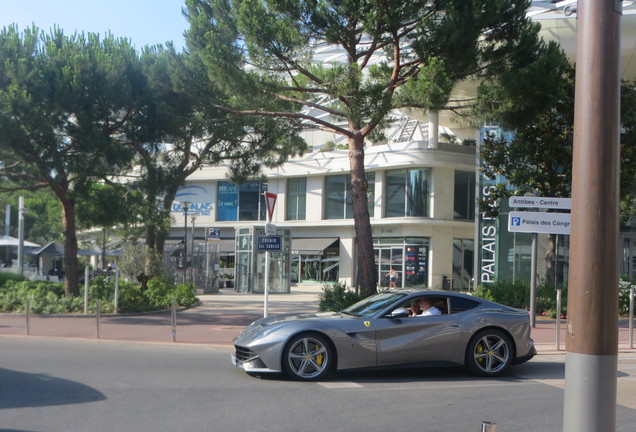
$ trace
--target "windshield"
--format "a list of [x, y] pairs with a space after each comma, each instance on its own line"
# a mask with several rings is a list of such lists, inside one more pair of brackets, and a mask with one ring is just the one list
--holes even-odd
[[381, 310], [398, 300], [406, 296], [404, 293], [379, 293], [363, 300], [343, 310], [343, 313], [359, 317], [362, 317], [374, 315]]

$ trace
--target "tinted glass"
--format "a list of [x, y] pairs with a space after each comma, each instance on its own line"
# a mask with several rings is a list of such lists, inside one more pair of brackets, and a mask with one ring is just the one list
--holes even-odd
[[457, 313], [472, 309], [478, 306], [479, 302], [473, 300], [457, 297], [451, 297], [450, 301], [451, 305], [451, 313]]
[[344, 313], [360, 317], [370, 316], [374, 315], [398, 300], [406, 296], [406, 294], [396, 293], [380, 293], [367, 298], [345, 309], [343, 312]]

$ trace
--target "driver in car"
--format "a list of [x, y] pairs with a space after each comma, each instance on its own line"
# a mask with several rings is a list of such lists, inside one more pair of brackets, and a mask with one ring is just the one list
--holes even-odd
[[420, 315], [412, 315], [415, 317], [430, 316], [441, 315], [442, 314], [441, 310], [434, 306], [430, 299], [423, 298], [419, 300], [419, 306], [422, 311]]

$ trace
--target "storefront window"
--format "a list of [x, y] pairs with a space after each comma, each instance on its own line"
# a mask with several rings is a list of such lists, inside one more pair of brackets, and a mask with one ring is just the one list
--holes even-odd
[[397, 273], [397, 277], [396, 284], [398, 288], [422, 288], [428, 286], [428, 262], [429, 240], [426, 238], [381, 238], [373, 241], [377, 244], [374, 248], [376, 267], [378, 271], [378, 278], [381, 287], [389, 287], [389, 281], [388, 274], [392, 267]]

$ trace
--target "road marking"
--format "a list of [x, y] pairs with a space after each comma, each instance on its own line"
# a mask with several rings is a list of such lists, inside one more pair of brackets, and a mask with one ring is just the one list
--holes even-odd
[[[384, 382], [367, 383], [366, 385], [362, 385], [352, 382], [334, 382], [330, 383], [317, 383], [329, 390], [358, 390], [362, 389], [368, 391], [399, 391], [403, 392], [408, 387], [407, 383], [398, 387], [390, 386], [385, 386], [385, 384], [396, 384], [391, 382]], [[515, 384], [527, 385], [530, 384], [540, 384], [536, 381], [518, 382], [512, 382], [508, 381], [504, 382], [497, 382], [473, 384], [454, 384], [446, 385], [443, 383], [437, 383], [441, 385], [434, 385], [435, 383], [428, 381], [429, 387], [420, 389], [428, 392], [433, 387], [439, 389], [472, 388], [494, 387]], [[419, 388], [415, 387], [408, 391], [414, 391]]]
[[328, 389], [333, 389], [337, 390], [342, 389], [356, 389], [363, 388], [363, 386], [353, 382], [320, 382], [319, 384], [324, 387]]

